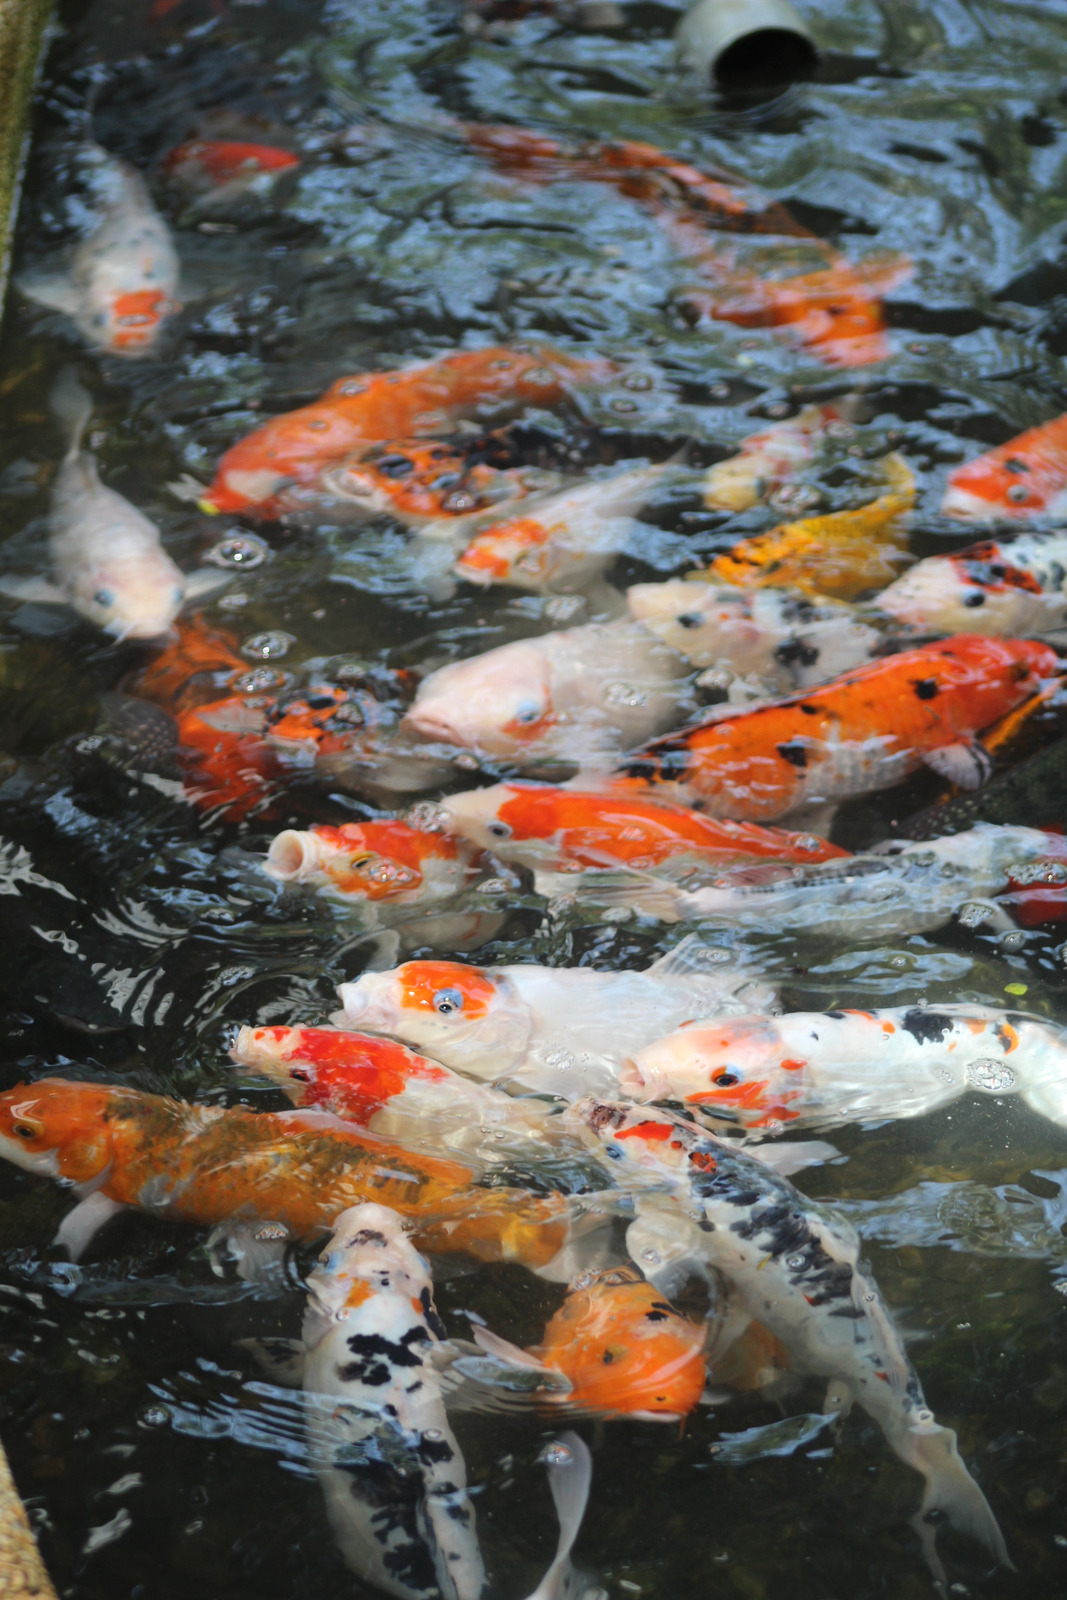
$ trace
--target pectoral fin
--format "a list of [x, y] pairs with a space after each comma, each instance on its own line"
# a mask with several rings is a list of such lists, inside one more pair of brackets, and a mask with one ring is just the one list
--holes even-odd
[[923, 759], [930, 768], [962, 790], [971, 791], [979, 788], [991, 777], [993, 770], [993, 761], [988, 751], [977, 741], [962, 741], [955, 744], [945, 746], [927, 753]]
[[112, 1217], [126, 1208], [123, 1204], [112, 1199], [100, 1191], [96, 1191], [80, 1201], [63, 1219], [55, 1236], [53, 1243], [67, 1250], [71, 1260], [77, 1263], [99, 1229]]
[[235, 1341], [238, 1347], [249, 1352], [270, 1380], [280, 1385], [297, 1388], [302, 1386], [307, 1352], [302, 1341], [275, 1337], [263, 1339], [246, 1339]]
[[56, 604], [68, 604], [69, 600], [62, 590], [46, 579], [34, 577], [21, 578], [13, 576], [0, 577], [0, 593], [20, 600]]
[[31, 273], [16, 278], [16, 286], [24, 296], [47, 307], [73, 315], [80, 307], [81, 297], [69, 279], [61, 274]]

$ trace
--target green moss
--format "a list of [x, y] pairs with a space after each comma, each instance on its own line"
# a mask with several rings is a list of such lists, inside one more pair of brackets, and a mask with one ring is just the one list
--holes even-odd
[[28, 140], [28, 117], [30, 100], [44, 43], [46, 27], [51, 11], [51, 0], [0, 0], [0, 309], [6, 285], [10, 252], [10, 239], [13, 232]]

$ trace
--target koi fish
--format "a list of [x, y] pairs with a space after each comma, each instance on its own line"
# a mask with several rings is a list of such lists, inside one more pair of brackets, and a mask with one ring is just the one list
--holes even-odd
[[896, 577], [900, 564], [907, 559], [907, 544], [901, 521], [915, 502], [915, 479], [901, 456], [890, 456], [883, 463], [889, 490], [866, 506], [790, 522], [741, 542], [712, 561], [702, 578], [747, 587], [773, 586], [793, 589], [810, 596], [850, 600], [868, 591], [879, 590]]
[[708, 468], [704, 481], [704, 501], [709, 508], [741, 512], [767, 500], [812, 463], [824, 439], [849, 437], [855, 432], [848, 418], [848, 402], [807, 405], [795, 416], [776, 423], [744, 438], [738, 453]]
[[375, 444], [319, 474], [318, 483], [331, 508], [350, 507], [361, 517], [387, 513], [427, 537], [460, 538], [533, 492], [557, 486], [557, 474], [531, 467], [500, 467], [474, 457], [472, 445], [452, 441], [405, 439]]
[[704, 1391], [707, 1329], [681, 1314], [635, 1267], [631, 1265], [580, 1275], [545, 1328], [540, 1344], [521, 1351], [486, 1328], [475, 1327], [475, 1342], [490, 1355], [564, 1376], [570, 1385], [566, 1392], [548, 1391], [548, 1403], [606, 1416], [669, 1422], [683, 1419], [696, 1407]]
[[980, 521], [1031, 519], [1037, 517], [1058, 518], [1067, 507], [1067, 413], [1031, 429], [956, 469], [951, 475], [940, 507], [944, 515]]
[[392, 1040], [325, 1027], [241, 1027], [229, 1055], [236, 1064], [274, 1080], [297, 1106], [318, 1107], [364, 1127], [383, 1138], [399, 1139], [410, 1148], [444, 1149], [463, 1160], [490, 1164], [506, 1158], [542, 1156], [559, 1147], [552, 1137], [555, 1118], [545, 1102], [514, 1097], [458, 1074]]
[[225, 583], [225, 575], [202, 570], [187, 577], [163, 550], [158, 528], [124, 497], [100, 483], [95, 457], [80, 446], [93, 407], [89, 396], [68, 371], [58, 380], [51, 397], [56, 416], [70, 428], [70, 444], [53, 483], [49, 516], [49, 542], [53, 579], [7, 577], [0, 582], [1, 591], [19, 599], [69, 605], [80, 615], [117, 638], [150, 639], [166, 634], [186, 600]]
[[643, 972], [606, 972], [587, 967], [551, 968], [530, 964], [483, 968], [447, 961], [411, 961], [389, 971], [367, 972], [337, 988], [342, 1009], [331, 1018], [338, 1026], [393, 1035], [463, 1074], [569, 1098], [587, 1091], [592, 1082], [614, 1088], [620, 1061], [643, 1042], [662, 1036], [666, 1022], [757, 1009], [772, 1002], [773, 992], [746, 970], [734, 967], [694, 939], [685, 941]]
[[795, 1122], [822, 1125], [921, 1116], [971, 1091], [999, 1095], [1019, 1094], [1029, 1106], [1062, 1125], [1067, 1117], [1067, 1044], [1062, 1029], [1025, 1015], [983, 1006], [951, 1004], [865, 1011], [795, 1012], [776, 1017], [725, 1018], [713, 1027], [701, 1024], [676, 1032], [634, 1054], [619, 1074], [622, 1093], [636, 1101], [676, 1100], [690, 1105], [711, 1117], [758, 1128]]
[[[463, 124], [460, 129], [469, 146], [489, 156], [500, 169], [531, 181], [576, 180], [603, 182], [646, 204], [681, 254], [695, 261], [705, 282], [685, 299], [704, 315], [746, 326], [790, 327], [801, 343], [831, 365], [852, 366], [882, 359], [888, 354], [880, 296], [909, 274], [911, 265], [899, 258], [854, 266], [796, 222], [787, 209], [737, 180], [708, 175], [650, 145], [634, 141], [591, 142], [572, 147], [541, 134], [508, 126]], [[710, 229], [735, 234], [777, 236], [777, 265], [792, 264], [795, 248], [782, 252], [785, 240], [804, 240], [819, 266], [812, 272], [779, 278], [738, 261], [738, 252], [708, 237]]]
[[876, 852], [810, 864], [760, 863], [699, 871], [699, 857], [683, 857], [651, 868], [584, 875], [574, 890], [579, 902], [632, 908], [667, 921], [694, 921], [706, 926], [747, 927], [757, 931], [794, 932], [803, 929], [857, 941], [935, 930], [957, 914], [986, 920], [1006, 911], [1012, 898], [983, 905], [986, 897], [1007, 892], [1034, 872], [1044, 877], [1065, 851], [1057, 836], [1037, 829], [978, 824], [968, 831], [920, 844], [897, 841]]
[[[662, 1110], [586, 1099], [564, 1113], [568, 1120], [584, 1125], [615, 1162], [617, 1176], [637, 1182], [659, 1179], [671, 1192], [652, 1201], [652, 1216], [671, 1219], [676, 1246], [690, 1249], [695, 1260], [722, 1274], [742, 1307], [787, 1348], [794, 1370], [830, 1380], [827, 1408], [841, 1410], [854, 1397], [881, 1428], [892, 1450], [927, 1481], [921, 1507], [914, 1523], [935, 1576], [944, 1579], [929, 1514], [940, 1511], [958, 1531], [978, 1541], [999, 1564], [1010, 1565], [1003, 1537], [988, 1503], [958, 1454], [955, 1432], [937, 1424], [874, 1280], [860, 1267], [857, 1235], [847, 1222], [800, 1194], [792, 1184], [733, 1146]], [[640, 1218], [628, 1230], [627, 1248], [642, 1267], [647, 1249], [656, 1257], [656, 1246], [646, 1242]]]
[[524, 589], [546, 590], [578, 586], [602, 574], [610, 559], [624, 547], [635, 526], [634, 514], [656, 489], [680, 473], [677, 467], [669, 463], [624, 471], [609, 478], [582, 483], [532, 507], [527, 513], [479, 531], [452, 568], [457, 576], [478, 585], [504, 584]]
[[244, 1109], [190, 1104], [128, 1088], [47, 1078], [0, 1093], [0, 1156], [24, 1170], [74, 1186], [80, 1201], [61, 1223], [55, 1239], [77, 1261], [100, 1226], [125, 1206], [196, 1225], [224, 1224], [236, 1219], [271, 1223], [292, 1238], [308, 1238], [329, 1227], [344, 1208], [372, 1198], [417, 1221], [415, 1240], [426, 1251], [464, 1251], [482, 1260], [515, 1259], [537, 1268], [563, 1248], [568, 1231], [566, 1202], [560, 1197], [534, 1197], [521, 1190], [472, 1188], [473, 1170], [463, 1163], [413, 1152], [321, 1112], [252, 1113]]
[[1059, 669], [1055, 651], [1038, 643], [960, 634], [949, 641], [931, 644], [862, 666], [826, 685], [663, 737], [627, 759], [620, 769], [620, 789], [656, 789], [678, 799], [695, 800], [713, 815], [749, 820], [770, 820], [816, 799], [823, 801], [890, 788], [924, 763], [967, 788], [977, 788], [990, 771], [990, 757], [976, 741], [977, 734], [1019, 703]]
[[267, 197], [284, 174], [293, 172], [301, 166], [300, 158], [288, 150], [265, 144], [232, 140], [193, 139], [171, 150], [163, 159], [162, 168], [168, 180], [188, 198], [197, 202], [200, 210], [223, 210], [235, 201], [250, 195]]
[[345, 902], [423, 902], [451, 898], [470, 880], [481, 864], [481, 854], [440, 833], [426, 832], [395, 819], [337, 825], [315, 824], [308, 830], [287, 829], [275, 837], [268, 850], [264, 871], [280, 882], [316, 884]]
[[587, 765], [604, 762], [629, 745], [677, 723], [691, 702], [684, 660], [637, 623], [625, 620], [604, 624], [595, 623], [506, 644], [469, 659], [451, 663], [429, 674], [420, 684], [413, 704], [402, 719], [401, 730], [418, 738], [472, 750], [483, 756], [526, 762], [550, 759]]
[[511, 782], [444, 797], [437, 808], [446, 826], [481, 849], [540, 873], [579, 874], [585, 869], [626, 868], [649, 873], [670, 860], [719, 868], [754, 859], [808, 863], [848, 857], [848, 852], [812, 834], [713, 819], [673, 804], [519, 782]]
[[881, 631], [855, 616], [851, 609], [834, 601], [817, 602], [800, 594], [764, 588], [747, 589], [679, 578], [665, 582], [630, 586], [626, 598], [631, 616], [697, 668], [720, 667], [758, 681], [768, 693], [784, 693], [822, 683], [885, 652], [886, 638]]
[[608, 362], [576, 360], [546, 346], [528, 350], [493, 347], [461, 352], [395, 371], [340, 377], [316, 403], [271, 419], [229, 449], [219, 463], [212, 486], [197, 501], [206, 512], [242, 512], [261, 517], [277, 516], [294, 504], [299, 509], [301, 490], [312, 490], [322, 472], [382, 441], [428, 438], [451, 431], [462, 417], [525, 404], [548, 405], [563, 401], [575, 386], [604, 379], [613, 370]]
[[17, 285], [28, 298], [69, 315], [93, 348], [124, 356], [142, 356], [156, 344], [166, 321], [178, 311], [179, 260], [166, 224], [153, 205], [139, 172], [96, 145], [89, 145], [82, 155], [93, 181], [97, 211], [90, 228], [74, 252], [68, 272], [23, 276]]
[[1053, 532], [1025, 534], [1009, 542], [983, 542], [951, 554], [926, 558], [883, 590], [873, 603], [882, 611], [913, 627], [933, 631], [965, 631], [979, 621], [986, 634], [1011, 635], [1039, 634], [1062, 626], [1067, 618], [1067, 534]]

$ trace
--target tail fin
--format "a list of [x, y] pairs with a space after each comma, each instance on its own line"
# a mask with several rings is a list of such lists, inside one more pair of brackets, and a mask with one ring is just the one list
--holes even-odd
[[66, 367], [61, 371], [50, 392], [49, 403], [55, 417], [68, 434], [69, 444], [66, 459], [73, 460], [79, 452], [82, 438], [92, 412], [92, 399], [79, 380], [73, 367]]
[[604, 1591], [579, 1587], [571, 1562], [571, 1553], [586, 1511], [592, 1476], [592, 1461], [588, 1448], [576, 1433], [569, 1430], [548, 1446], [544, 1456], [551, 1492], [560, 1524], [556, 1555], [537, 1588], [527, 1600], [566, 1600], [580, 1593], [588, 1600]]
[[954, 1528], [984, 1546], [999, 1565], [1014, 1570], [1002, 1533], [990, 1506], [959, 1454], [955, 1431], [939, 1425], [910, 1426], [898, 1454], [925, 1477], [926, 1487], [921, 1506], [913, 1524], [922, 1541], [927, 1562], [935, 1579], [943, 1583], [945, 1574], [935, 1547], [935, 1527], [928, 1519], [932, 1510], [944, 1514]]

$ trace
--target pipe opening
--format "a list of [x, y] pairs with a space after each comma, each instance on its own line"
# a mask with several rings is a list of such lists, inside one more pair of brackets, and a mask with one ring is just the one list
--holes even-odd
[[818, 60], [816, 48], [804, 35], [787, 28], [764, 28], [742, 36], [730, 45], [715, 62], [713, 70], [717, 83], [734, 88], [766, 83], [781, 84], [811, 76]]

